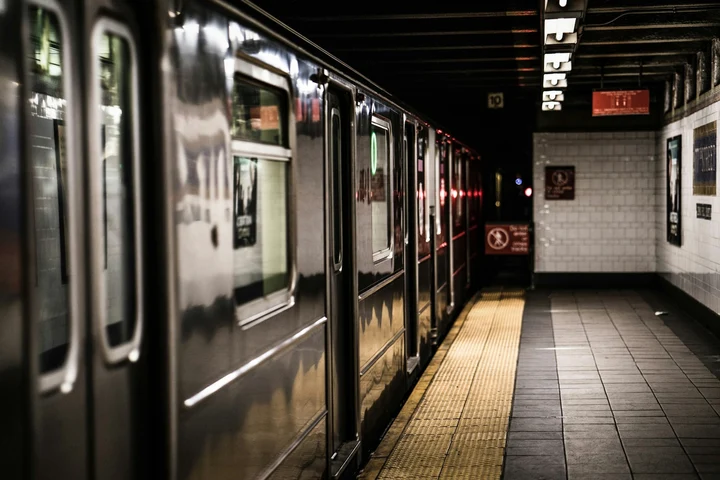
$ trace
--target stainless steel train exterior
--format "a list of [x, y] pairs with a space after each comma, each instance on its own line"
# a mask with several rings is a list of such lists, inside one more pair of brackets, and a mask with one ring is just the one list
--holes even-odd
[[351, 477], [367, 458], [481, 278], [482, 234], [480, 160], [476, 153], [359, 74], [249, 3], [229, 0], [0, 0], [0, 266], [0, 426], [0, 470], [3, 479], [290, 479]]

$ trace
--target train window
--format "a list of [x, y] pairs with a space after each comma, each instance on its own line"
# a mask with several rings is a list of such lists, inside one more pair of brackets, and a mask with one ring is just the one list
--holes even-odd
[[334, 266], [336, 270], [342, 267], [342, 217], [343, 213], [342, 194], [342, 133], [340, 112], [337, 108], [333, 108], [331, 112], [331, 122], [330, 149], [332, 157], [333, 184], [333, 258]]
[[373, 116], [371, 128], [371, 171], [372, 234], [373, 260], [377, 262], [386, 259], [391, 255], [392, 249], [391, 241], [392, 237], [392, 199], [393, 195], [391, 179], [392, 175], [391, 127], [389, 121]]
[[94, 26], [92, 43], [93, 55], [92, 74], [95, 80], [92, 93], [94, 103], [99, 107], [92, 112], [91, 121], [96, 130], [91, 140], [91, 148], [94, 152], [90, 159], [90, 168], [92, 203], [93, 279], [96, 284], [93, 314], [98, 328], [105, 333], [100, 339], [105, 360], [113, 364], [128, 359], [133, 362], [138, 359], [142, 328], [142, 274], [140, 264], [142, 257], [141, 227], [140, 170], [137, 60], [136, 52], [131, 33], [125, 25], [103, 17]]
[[[269, 312], [291, 303], [291, 265], [289, 200], [291, 151], [288, 147], [288, 95], [286, 90], [255, 82], [237, 73], [233, 90], [232, 147], [233, 208], [234, 294], [240, 325], [249, 324]], [[284, 85], [282, 77], [277, 76], [277, 86]], [[274, 79], [276, 75], [265, 72]]]
[[64, 44], [58, 16], [53, 11], [37, 6], [30, 6], [29, 10], [30, 58], [29, 108], [30, 114], [28, 125], [30, 144], [29, 151], [32, 171], [35, 242], [36, 250], [36, 274], [35, 281], [39, 315], [40, 371], [46, 373], [60, 368], [68, 356], [70, 344], [69, 307], [69, 270], [68, 179], [68, 163], [74, 161], [68, 154], [66, 147], [67, 104], [64, 88]]
[[418, 233], [418, 241], [419, 251], [424, 253], [425, 245], [429, 236], [427, 233], [428, 228], [426, 224], [426, 217], [428, 209], [427, 204], [427, 186], [428, 188], [426, 169], [426, 141], [423, 132], [419, 132], [417, 143], [417, 195]]
[[135, 324], [134, 264], [132, 195], [133, 191], [132, 176], [133, 168], [129, 111], [130, 65], [128, 40], [116, 35], [105, 33], [99, 46], [101, 98], [101, 137], [102, 159], [104, 263], [107, 294], [105, 328], [109, 344], [115, 346], [128, 342], [133, 336]]
[[464, 197], [465, 193], [465, 188], [463, 178], [464, 154], [461, 149], [456, 149], [453, 158], [453, 174], [452, 197], [454, 216], [454, 232], [457, 233], [464, 231], [464, 205], [465, 201]]

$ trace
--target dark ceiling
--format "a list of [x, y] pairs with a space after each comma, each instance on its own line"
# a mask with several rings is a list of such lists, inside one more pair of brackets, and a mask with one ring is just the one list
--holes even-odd
[[[510, 107], [521, 105], [531, 113], [540, 109], [543, 68], [543, 9], [546, 0], [486, 0], [471, 2], [444, 1], [426, 2], [369, 1], [358, 3], [336, 1], [327, 3], [279, 0], [256, 0], [255, 4], [353, 67], [404, 101], [452, 128], [455, 122], [452, 117], [458, 106], [474, 106], [478, 110], [487, 108], [487, 93], [501, 91]], [[665, 81], [688, 62], [694, 62], [698, 51], [709, 51], [712, 38], [720, 35], [720, 0], [587, 0], [585, 15], [580, 21], [579, 40], [572, 59], [573, 70], [569, 75], [566, 102], [589, 102], [589, 92], [595, 88], [606, 87], [630, 88], [644, 85], [661, 92]]]

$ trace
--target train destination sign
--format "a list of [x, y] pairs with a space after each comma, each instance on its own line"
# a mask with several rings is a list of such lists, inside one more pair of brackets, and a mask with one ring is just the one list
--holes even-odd
[[631, 115], [649, 115], [649, 111], [650, 99], [649, 90], [620, 90], [616, 91], [594, 91], [592, 99], [592, 116], [598, 116]]
[[530, 239], [529, 230], [529, 224], [487, 224], [485, 227], [485, 253], [488, 255], [528, 255]]

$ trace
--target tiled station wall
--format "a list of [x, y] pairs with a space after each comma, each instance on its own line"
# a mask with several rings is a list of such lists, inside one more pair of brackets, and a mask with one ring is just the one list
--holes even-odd
[[[535, 133], [533, 177], [535, 187], [534, 216], [536, 229], [535, 244], [535, 271], [543, 273], [580, 272], [654, 272], [656, 264], [656, 180], [659, 162], [656, 154], [657, 132], [596, 132], [592, 133]], [[544, 194], [546, 166], [575, 166], [575, 200], [546, 200]]]
[[[719, 119], [720, 103], [715, 103], [708, 107], [667, 126], [658, 134], [656, 147], [660, 158], [666, 159], [666, 139], [682, 134], [681, 173], [681, 215], [682, 237], [680, 247], [671, 244], [666, 241], [666, 178], [667, 166], [665, 161], [657, 161], [656, 180], [657, 189], [656, 218], [657, 272], [666, 279], [715, 312], [720, 313], [720, 240], [720, 202], [717, 196], [701, 196], [693, 195], [693, 129]], [[712, 205], [712, 220], [697, 219], [695, 205], [699, 203]]]

